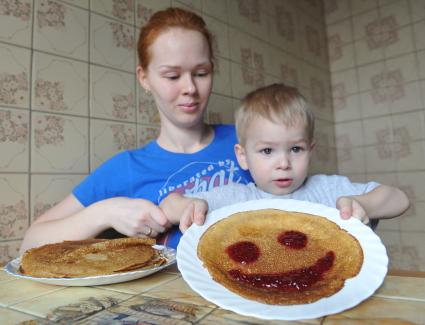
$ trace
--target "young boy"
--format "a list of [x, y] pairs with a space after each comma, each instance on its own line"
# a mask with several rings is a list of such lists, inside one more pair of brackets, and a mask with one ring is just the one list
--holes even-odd
[[256, 184], [243, 185], [234, 183], [208, 191], [184, 196], [172, 194], [162, 201], [160, 206], [173, 224], [179, 224], [183, 233], [192, 223], [203, 224], [207, 211], [227, 205], [254, 199], [271, 198], [292, 199], [303, 200], [338, 208], [342, 219], [347, 219], [353, 216], [368, 224], [371, 220], [376, 225], [378, 219], [395, 217], [403, 213], [410, 206], [407, 196], [397, 188], [370, 182], [365, 184], [353, 183], [346, 177], [335, 175], [320, 175], [308, 176], [309, 166], [314, 146], [314, 116], [309, 106], [297, 89], [280, 84], [274, 84], [253, 91], [244, 98], [241, 106], [236, 113], [236, 127], [239, 143], [235, 145], [235, 152], [241, 168], [250, 172]]

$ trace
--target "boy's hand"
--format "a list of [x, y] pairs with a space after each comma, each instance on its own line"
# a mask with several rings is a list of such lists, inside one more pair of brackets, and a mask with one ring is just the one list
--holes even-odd
[[368, 225], [370, 221], [365, 209], [363, 207], [354, 197], [346, 196], [347, 197], [342, 197], [338, 198], [336, 205], [337, 209], [340, 211], [340, 215], [342, 219], [348, 219], [351, 217], [353, 217], [358, 219], [363, 223]]
[[185, 209], [181, 217], [180, 222], [179, 228], [183, 233], [194, 223], [198, 225], [204, 225], [206, 215], [208, 211], [208, 205], [206, 201], [201, 199], [191, 199], [191, 201]]

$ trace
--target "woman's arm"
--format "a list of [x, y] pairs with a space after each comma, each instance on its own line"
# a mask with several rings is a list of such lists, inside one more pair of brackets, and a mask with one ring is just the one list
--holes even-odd
[[33, 247], [37, 247], [48, 243], [59, 242], [65, 240], [79, 240], [94, 237], [105, 229], [112, 228], [125, 235], [129, 236], [133, 236], [139, 233], [147, 233], [146, 229], [151, 229], [150, 236], [154, 237], [168, 228], [170, 224], [161, 210], [156, 205], [149, 201], [142, 199], [133, 199], [121, 197], [113, 198], [97, 202], [91, 205], [86, 208], [71, 194], [62, 201], [35, 220], [26, 233], [20, 249], [21, 254], [26, 250]]

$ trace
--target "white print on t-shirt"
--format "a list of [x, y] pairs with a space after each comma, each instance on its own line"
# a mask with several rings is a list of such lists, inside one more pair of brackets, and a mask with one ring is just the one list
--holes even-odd
[[[227, 159], [225, 161], [211, 162], [193, 162], [183, 167], [168, 178], [163, 186], [159, 190], [158, 203], [166, 196], [170, 193], [175, 192], [183, 194], [191, 194], [203, 191], [208, 191], [215, 187], [233, 183], [240, 183], [242, 179], [238, 172], [240, 169], [233, 160]], [[192, 175], [187, 179], [187, 169], [190, 169]]]

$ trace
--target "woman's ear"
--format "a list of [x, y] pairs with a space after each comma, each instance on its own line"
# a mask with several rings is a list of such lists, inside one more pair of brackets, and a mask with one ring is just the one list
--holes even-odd
[[249, 169], [245, 152], [245, 150], [242, 145], [238, 144], [237, 143], [234, 147], [235, 154], [239, 164], [243, 170], [247, 170]]
[[145, 91], [149, 93], [150, 89], [149, 83], [147, 79], [147, 73], [139, 64], [136, 69], [136, 72], [137, 78], [140, 84]]

